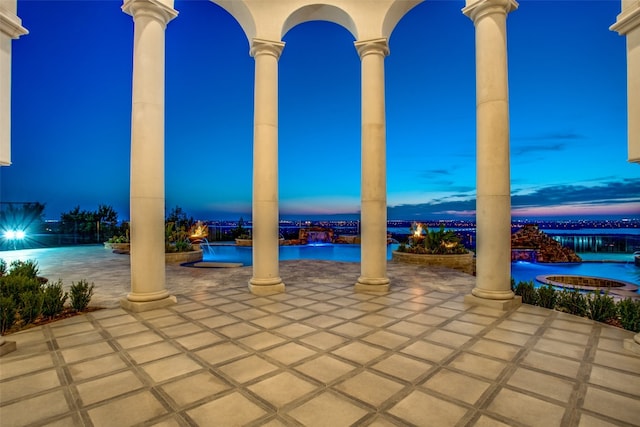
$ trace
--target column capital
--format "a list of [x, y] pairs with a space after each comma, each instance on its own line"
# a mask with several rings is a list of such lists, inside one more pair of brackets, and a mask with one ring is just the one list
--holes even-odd
[[630, 6], [624, 7], [621, 13], [617, 16], [616, 23], [612, 25], [609, 29], [612, 31], [616, 31], [619, 35], [625, 35], [635, 29], [640, 28], [640, 0], [634, 4]]
[[283, 50], [286, 43], [283, 42], [266, 40], [264, 39], [253, 38], [251, 43], [250, 52], [250, 56], [255, 57], [259, 55], [272, 55], [278, 60]]
[[360, 57], [361, 58], [369, 54], [376, 54], [384, 56], [388, 56], [390, 52], [388, 44], [388, 40], [385, 38], [379, 38], [367, 40], [353, 42]]
[[499, 13], [505, 15], [519, 7], [518, 3], [514, 0], [466, 0], [466, 6], [462, 9], [462, 13], [471, 19], [475, 23], [478, 19], [491, 14]]
[[14, 14], [4, 9], [0, 8], [0, 33], [4, 34], [13, 39], [16, 39], [23, 35], [28, 34], [28, 30], [22, 26], [22, 22], [20, 18]]
[[165, 25], [177, 16], [178, 12], [172, 7], [174, 1], [160, 0], [123, 0], [122, 11], [130, 15], [135, 19], [140, 16], [148, 16], [153, 18]]

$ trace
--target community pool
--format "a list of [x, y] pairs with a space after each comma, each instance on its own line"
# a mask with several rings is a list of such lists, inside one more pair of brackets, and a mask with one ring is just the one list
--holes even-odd
[[[587, 261], [582, 263], [541, 263], [519, 262], [512, 263], [511, 272], [516, 282], [523, 281], [535, 281], [536, 276], [556, 274], [591, 276], [620, 280], [640, 285], [640, 267], [634, 265], [631, 255], [623, 254], [580, 254], [583, 259]], [[279, 246], [279, 260], [286, 260], [309, 259], [348, 262], [360, 262], [360, 245], [342, 244], [337, 245], [327, 244], [319, 244], [317, 245]], [[212, 245], [203, 247], [205, 261], [241, 263], [247, 266], [252, 264], [252, 248], [232, 245]], [[392, 244], [387, 247], [387, 259], [391, 259], [392, 251], [397, 249], [398, 244]], [[613, 260], [616, 262], [609, 262], [605, 260]]]

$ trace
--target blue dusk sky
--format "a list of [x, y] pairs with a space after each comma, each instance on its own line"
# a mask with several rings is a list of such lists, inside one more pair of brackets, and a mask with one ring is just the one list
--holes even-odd
[[[523, 1], [507, 18], [510, 94], [512, 204], [514, 217], [537, 218], [640, 217], [640, 165], [627, 163], [625, 38], [608, 29], [620, 11], [620, 1]], [[53, 219], [77, 206], [93, 211], [101, 204], [113, 205], [122, 220], [129, 217], [129, 164], [133, 30], [133, 19], [121, 11], [119, 1], [18, 0], [18, 13], [30, 34], [13, 41], [12, 166], [0, 168], [0, 201], [46, 203], [46, 217]], [[464, 1], [427, 1], [413, 8], [400, 22], [390, 37], [390, 53], [385, 62], [387, 123], [387, 179], [389, 219], [473, 219], [475, 206], [475, 55], [473, 22], [461, 13]], [[251, 217], [254, 59], [249, 56], [249, 42], [236, 21], [219, 6], [204, 0], [175, 0], [179, 16], [168, 24], [166, 32], [166, 163], [165, 182], [167, 211], [177, 205], [198, 219], [234, 219]], [[328, 215], [357, 217], [360, 207], [360, 60], [353, 45], [353, 36], [345, 29], [327, 22], [309, 22], [293, 28], [284, 36], [285, 47], [279, 63], [279, 183], [280, 210], [282, 219]]]

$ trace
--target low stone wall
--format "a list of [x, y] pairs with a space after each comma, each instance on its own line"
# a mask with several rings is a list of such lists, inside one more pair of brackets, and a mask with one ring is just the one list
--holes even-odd
[[540, 275], [536, 277], [536, 281], [557, 287], [582, 290], [587, 291], [596, 291], [608, 290], [614, 296], [623, 298], [640, 299], [638, 292], [639, 287], [633, 283], [624, 281], [590, 276], [566, 275]]
[[466, 254], [439, 255], [423, 254], [416, 254], [394, 251], [392, 253], [392, 261], [416, 265], [433, 266], [439, 266], [458, 270], [468, 274], [475, 274], [475, 260], [473, 251]]
[[187, 252], [183, 252], [165, 253], [165, 263], [186, 263], [193, 262], [202, 261], [203, 257], [203, 250], [194, 250]]
[[120, 251], [125, 252], [129, 252], [130, 248], [130, 243], [114, 243], [104, 242], [104, 247], [107, 249]]
[[[165, 263], [184, 263], [202, 261], [203, 257], [203, 252], [200, 248], [200, 244], [193, 244], [193, 250], [188, 252], [181, 252], [165, 253]], [[130, 243], [104, 243], [105, 248], [112, 249], [115, 253], [124, 254], [130, 254]]]
[[549, 281], [572, 285], [580, 287], [606, 288], [617, 287], [624, 287], [626, 284], [619, 281], [603, 278], [586, 276], [568, 275], [550, 275], [545, 277]]

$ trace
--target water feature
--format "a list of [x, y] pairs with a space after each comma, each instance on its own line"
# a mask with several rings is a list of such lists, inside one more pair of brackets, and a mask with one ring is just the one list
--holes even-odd
[[[303, 259], [323, 260], [345, 262], [360, 262], [360, 245], [352, 244], [329, 244], [322, 243], [318, 244], [279, 246], [279, 258], [281, 261]], [[211, 244], [207, 243], [206, 250], [203, 246], [203, 261], [228, 262], [240, 262], [247, 266], [252, 265], [252, 247], [244, 247], [233, 245]], [[391, 252], [397, 248], [398, 244], [392, 244], [387, 246], [387, 259], [391, 259]]]
[[546, 263], [514, 262], [512, 264], [511, 273], [516, 283], [522, 281], [532, 281], [540, 286], [540, 282], [535, 280], [539, 276], [574, 276], [593, 277], [617, 280], [637, 285], [640, 285], [640, 267], [634, 265], [633, 262], [593, 262], [571, 263]]
[[[580, 254], [587, 262], [579, 263], [547, 263], [515, 262], [511, 263], [511, 275], [517, 281], [535, 281], [537, 276], [550, 275], [574, 275], [599, 277], [619, 280], [640, 285], [640, 267], [634, 265], [632, 257], [628, 254], [600, 254], [599, 256]], [[360, 262], [360, 245], [350, 244], [311, 244], [307, 245], [279, 246], [279, 257], [280, 261], [304, 259], [322, 260], [342, 262]], [[204, 241], [201, 245], [203, 252], [203, 261], [217, 262], [240, 263], [246, 266], [252, 265], [252, 247], [242, 247], [229, 244], [212, 244]], [[387, 259], [391, 260], [392, 251], [397, 250], [398, 244], [392, 244], [387, 246]], [[613, 262], [601, 261], [605, 259]]]

